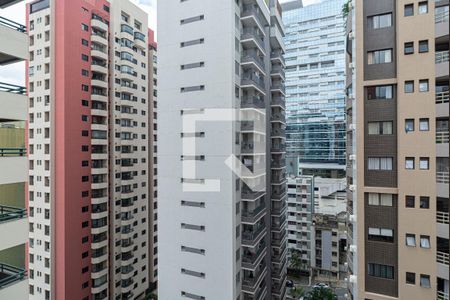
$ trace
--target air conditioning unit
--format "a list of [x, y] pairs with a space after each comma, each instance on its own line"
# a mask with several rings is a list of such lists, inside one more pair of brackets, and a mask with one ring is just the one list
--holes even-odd
[[344, 266], [347, 267], [348, 266], [348, 262], [344, 262]]
[[354, 64], [353, 63], [349, 63], [349, 68], [353, 70], [354, 68]]
[[357, 251], [357, 246], [355, 245], [350, 245], [349, 250], [351, 251], [349, 252], [356, 253]]
[[349, 125], [349, 129], [351, 130], [355, 130], [356, 129], [356, 125], [352, 123], [350, 124]]
[[350, 40], [351, 38], [351, 40], [355, 39], [355, 35], [354, 32], [350, 32], [348, 36]]
[[349, 190], [353, 192], [354, 191], [356, 190], [356, 186], [354, 185], [350, 185], [349, 188]]
[[356, 155], [355, 154], [351, 154], [350, 156], [349, 154], [349, 159], [353, 161], [357, 160], [356, 159]]
[[349, 277], [349, 281], [352, 283], [356, 283], [357, 281], [357, 276], [355, 275], [350, 275]]
[[348, 219], [349, 221], [350, 222], [355, 223], [357, 220], [357, 216], [355, 215], [349, 215]]

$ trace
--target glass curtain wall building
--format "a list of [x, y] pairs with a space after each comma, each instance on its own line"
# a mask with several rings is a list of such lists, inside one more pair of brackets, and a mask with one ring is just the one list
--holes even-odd
[[302, 7], [300, 1], [287, 2], [283, 8], [283, 22], [286, 28], [285, 42], [286, 46], [286, 67], [287, 143], [287, 157], [288, 173], [297, 175], [300, 169], [309, 169], [313, 174], [328, 177], [325, 170], [333, 169], [338, 170], [333, 176], [343, 176], [345, 165], [345, 95], [344, 90], [345, 72], [345, 36], [344, 19], [342, 15], [342, 7], [345, 0], [329, 0], [313, 5]]

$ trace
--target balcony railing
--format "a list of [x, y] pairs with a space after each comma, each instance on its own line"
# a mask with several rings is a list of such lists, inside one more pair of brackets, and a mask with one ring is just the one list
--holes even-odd
[[448, 184], [449, 182], [449, 172], [436, 172], [436, 181], [437, 183], [441, 183]]
[[259, 88], [264, 91], [265, 88], [264, 81], [263, 79], [259, 77], [252, 74], [245, 74], [245, 72], [242, 76], [241, 81], [242, 81], [242, 85], [249, 85], [253, 84], [257, 86]]
[[272, 52], [271, 53], [271, 59], [278, 59], [284, 64], [285, 64], [285, 60], [283, 54], [281, 50], [276, 50]]
[[242, 236], [243, 244], [245, 240], [247, 243], [248, 244], [252, 244], [260, 235], [265, 229], [266, 228], [265, 225], [258, 225], [256, 229], [251, 231], [243, 231]]
[[449, 213], [447, 212], [437, 211], [436, 214], [436, 219], [437, 223], [444, 224], [448, 225], [449, 223]]
[[448, 50], [446, 51], [437, 51], [435, 54], [435, 63], [438, 64], [446, 62], [450, 61], [449, 60], [449, 52]]
[[2, 82], [0, 82], [0, 91], [4, 92], [8, 92], [18, 94], [22, 94], [22, 95], [26, 93], [26, 88], [22, 86], [14, 85]]
[[0, 289], [15, 282], [21, 281], [25, 278], [27, 274], [25, 269], [19, 268], [12, 266], [6, 264], [0, 263]]
[[436, 260], [437, 262], [448, 266], [449, 264], [449, 253], [446, 253], [441, 251], [437, 251], [436, 256]]
[[0, 148], [0, 157], [10, 157], [21, 156], [25, 156], [26, 154], [26, 148]]
[[0, 17], [0, 25], [2, 25], [11, 29], [24, 33], [26, 33], [26, 26], [6, 18], [2, 17]]
[[264, 99], [259, 97], [254, 96], [252, 97], [244, 97], [242, 100], [241, 104], [241, 108], [256, 108], [263, 109], [265, 108], [265, 104]]
[[254, 39], [258, 45], [261, 49], [264, 49], [264, 43], [263, 39], [260, 34], [256, 29], [250, 28], [244, 28], [244, 29], [241, 35], [241, 40], [244, 41], [242, 40]]
[[449, 91], [445, 91], [443, 92], [438, 92], [437, 91], [435, 101], [436, 99], [436, 104], [440, 104], [449, 103]]
[[25, 218], [27, 214], [26, 209], [8, 206], [1, 205], [0, 208], [0, 223], [12, 220]]
[[277, 105], [282, 107], [285, 108], [285, 98], [281, 96], [274, 96], [273, 95], [271, 104], [273, 105]]
[[248, 288], [245, 289], [247, 290], [252, 290], [252, 291], [257, 288], [255, 286], [260, 279], [262, 274], [266, 272], [267, 267], [265, 266], [263, 266], [254, 272], [251, 272], [251, 275], [247, 276], [249, 277], [244, 277], [242, 285]]
[[246, 5], [243, 7], [243, 11], [241, 13], [241, 18], [244, 18], [250, 16], [254, 16], [257, 21], [262, 28], [264, 28], [264, 24], [268, 22], [264, 20], [262, 16], [262, 13], [258, 7], [254, 5]]
[[449, 293], [447, 293], [443, 291], [437, 291], [437, 300], [449, 300]]
[[436, 144], [444, 144], [449, 143], [449, 131], [436, 131]]
[[249, 222], [254, 221], [259, 214], [264, 210], [265, 210], [266, 206], [263, 201], [262, 204], [256, 208], [250, 211], [251, 210], [242, 210], [241, 217], [242, 215], [242, 221], [245, 222]]
[[244, 52], [242, 57], [241, 58], [241, 64], [250, 63], [255, 63], [260, 69], [264, 71], [265, 69], [265, 65], [263, 60], [253, 52], [251, 51], [248, 51]]

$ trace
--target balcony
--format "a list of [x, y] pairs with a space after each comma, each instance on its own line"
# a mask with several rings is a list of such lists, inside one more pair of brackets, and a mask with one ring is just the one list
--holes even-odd
[[2, 242], [0, 245], [0, 251], [14, 247], [23, 244], [27, 241], [28, 237], [28, 227], [27, 214], [26, 209], [23, 208], [0, 205], [0, 235]]
[[445, 291], [437, 291], [437, 296], [436, 294], [437, 298], [435, 299], [440, 300], [449, 300], [449, 293], [443, 292]]
[[[256, 120], [254, 121], [241, 121], [241, 132], [256, 133], [264, 134], [265, 132], [265, 128], [263, 123]], [[262, 143], [261, 146], [259, 145], [260, 147], [256, 147], [259, 149], [265, 149], [265, 148]], [[253, 149], [254, 148], [250, 149], [253, 150]]]
[[272, 238], [272, 245], [277, 247], [281, 247], [283, 246], [285, 241], [286, 241], [287, 236], [287, 232], [288, 231], [284, 230], [279, 233], [273, 235]]
[[241, 20], [245, 27], [252, 27], [257, 26], [262, 31], [260, 32], [264, 32], [264, 28], [265, 26], [268, 22], [263, 15], [262, 12], [258, 6], [259, 5], [244, 5], [242, 10], [241, 13]]
[[281, 80], [285, 80], [285, 73], [284, 68], [280, 65], [274, 65], [273, 67], [272, 65], [271, 76], [271, 77], [281, 79]]
[[282, 169], [286, 167], [286, 159], [284, 158], [273, 158], [271, 164], [271, 169]]
[[243, 54], [241, 58], [241, 65], [244, 69], [245, 68], [249, 66], [253, 67], [263, 74], [265, 74], [265, 65], [263, 59], [263, 57], [259, 56], [257, 51], [255, 50], [248, 50], [243, 52]]
[[264, 202], [260, 202], [262, 203], [257, 207], [252, 209], [247, 208], [247, 209], [244, 208], [241, 212], [241, 222], [244, 223], [250, 224], [254, 224], [260, 220], [266, 213], [266, 206]]
[[244, 48], [244, 49], [248, 49], [257, 48], [263, 53], [265, 53], [265, 48], [264, 43], [263, 36], [261, 32], [255, 28], [244, 28], [242, 33], [241, 36], [241, 42]]
[[25, 26], [0, 16], [0, 35], [4, 41], [9, 41], [6, 43], [0, 43], [0, 65], [10, 64], [19, 61], [28, 59], [28, 37], [26, 33], [26, 28]]
[[277, 81], [272, 83], [271, 90], [272, 92], [276, 92], [282, 94], [284, 97], [286, 93], [285, 90], [285, 86], [283, 82]]
[[267, 273], [267, 268], [265, 265], [261, 265], [258, 270], [254, 271], [244, 272], [244, 276], [242, 284], [242, 288], [243, 292], [251, 293], [255, 293], [258, 289], [258, 287], [261, 282]]
[[255, 247], [256, 245], [266, 233], [266, 227], [264, 224], [260, 224], [254, 226], [253, 230], [244, 230], [242, 233], [242, 245], [244, 246], [251, 247]]
[[270, 42], [273, 49], [280, 49], [284, 54], [285, 50], [285, 47], [284, 43], [282, 30], [276, 25], [270, 27]]
[[442, 264], [449, 266], [449, 253], [444, 252], [440, 251], [437, 251], [436, 254], [436, 262]]
[[271, 137], [274, 138], [285, 138], [286, 132], [287, 131], [283, 128], [272, 128], [271, 131]]
[[95, 29], [99, 30], [103, 32], [108, 32], [108, 25], [101, 20], [97, 18], [95, 18], [91, 20], [91, 27]]
[[271, 148], [271, 152], [274, 153], [285, 153], [286, 151], [286, 145], [284, 144], [272, 144]]
[[280, 188], [273, 188], [272, 191], [271, 199], [274, 200], [279, 200], [283, 199], [286, 195], [286, 188], [284, 187]]
[[270, 57], [272, 62], [280, 63], [281, 64], [284, 66], [286, 65], [285, 62], [284, 56], [283, 55], [283, 51], [279, 49], [277, 50], [272, 51]]
[[281, 96], [273, 96], [271, 102], [271, 106], [274, 107], [278, 107], [284, 110], [285, 108], [286, 103], [285, 101], [285, 97]]
[[438, 51], [435, 53], [436, 73], [436, 77], [445, 77], [449, 75], [449, 52], [450, 51], [447, 50], [443, 51]]
[[249, 188], [243, 186], [241, 194], [241, 199], [245, 201], [254, 201], [260, 198], [266, 194], [266, 192], [264, 191], [254, 191]]
[[435, 35], [437, 38], [442, 37], [448, 36], [449, 32], [449, 7], [448, 5], [444, 6], [437, 6], [438, 3], [436, 3], [435, 14]]
[[265, 105], [264, 98], [256, 96], [248, 96], [242, 98], [241, 107], [242, 109], [247, 108], [265, 109]]
[[26, 269], [13, 266], [6, 264], [0, 263], [0, 299], [28, 299], [28, 284], [26, 280], [27, 274]]
[[135, 32], [134, 34], [134, 38], [135, 46], [142, 49], [146, 49], [147, 45], [146, 40], [146, 38], [144, 34], [140, 32]]
[[261, 94], [265, 95], [265, 84], [263, 78], [255, 75], [254, 73], [243, 73], [241, 79], [241, 88], [253, 88], [257, 90]]
[[265, 256], [267, 252], [267, 248], [264, 242], [263, 242], [257, 247], [259, 248], [255, 251], [248, 248], [245, 249], [243, 254], [242, 263], [242, 268], [247, 269], [254, 270]]
[[274, 216], [280, 216], [285, 214], [287, 209], [287, 206], [285, 202], [272, 202], [271, 215]]
[[0, 107], [2, 108], [0, 111], [0, 120], [27, 120], [28, 99], [26, 95], [26, 88], [24, 87], [0, 82]]

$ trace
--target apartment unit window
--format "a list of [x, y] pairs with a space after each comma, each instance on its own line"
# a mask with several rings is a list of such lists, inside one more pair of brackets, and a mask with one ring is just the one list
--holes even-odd
[[404, 45], [404, 54], [406, 55], [413, 54], [414, 52], [414, 43], [412, 42], [406, 42]]
[[388, 279], [394, 279], [394, 267], [392, 266], [378, 264], [370, 263], [368, 265], [368, 275], [370, 276]]
[[415, 273], [407, 272], [406, 273], [406, 284], [410, 284], [415, 285], [416, 275]]
[[421, 235], [420, 238], [420, 247], [423, 248], [428, 248], [426, 249], [430, 248], [430, 237], [425, 235]]
[[424, 14], [428, 13], [428, 1], [421, 1], [423, 2], [419, 2], [418, 13], [419, 14]]
[[428, 170], [429, 168], [429, 158], [425, 157], [421, 157], [419, 161], [419, 169], [422, 170]]
[[429, 131], [429, 119], [427, 118], [421, 118], [419, 121], [419, 130], [422, 131]]
[[426, 80], [419, 80], [419, 92], [428, 92], [429, 90], [429, 83], [428, 79], [424, 79]]
[[189, 92], [197, 91], [201, 91], [205, 90], [205, 86], [203, 85], [198, 86], [184, 87], [180, 88], [180, 92], [182, 93]]
[[368, 196], [369, 205], [376, 206], [387, 206], [392, 207], [393, 205], [393, 195], [391, 194], [385, 194], [373, 193], [369, 193]]
[[413, 196], [407, 195], [405, 198], [405, 206], [408, 208], [414, 208], [415, 206], [415, 196]]
[[392, 170], [393, 162], [393, 158], [391, 157], [369, 157], [368, 160], [368, 169], [371, 170]]
[[415, 158], [413, 157], [406, 157], [405, 160], [405, 169], [409, 170], [413, 170], [415, 167]]
[[416, 245], [416, 243], [415, 234], [408, 234], [407, 232], [406, 237], [406, 245], [410, 247], [415, 247]]
[[392, 49], [387, 49], [385, 50], [380, 50], [368, 52], [368, 65], [375, 64], [392, 63]]
[[368, 239], [373, 241], [388, 242], [394, 242], [393, 231], [392, 229], [379, 228], [375, 228], [369, 227], [368, 232]]
[[421, 274], [420, 277], [420, 286], [426, 288], [431, 288], [430, 277], [431, 276], [427, 275]]
[[391, 85], [386, 85], [384, 86], [378, 86], [368, 87], [367, 90], [368, 98], [369, 100], [376, 99], [392, 99], [393, 97], [393, 86]]
[[204, 20], [204, 15], [200, 15], [198, 16], [192, 17], [180, 20], [180, 24], [182, 25], [198, 21]]
[[425, 53], [429, 51], [428, 40], [421, 40], [423, 41], [419, 41], [419, 53]]
[[382, 28], [391, 27], [392, 25], [392, 13], [389, 13], [380, 15], [374, 16], [372, 16], [368, 18], [369, 27], [373, 29], [378, 29]]
[[405, 122], [405, 130], [407, 133], [410, 132], [414, 131], [415, 126], [415, 122], [414, 119], [406, 119]]
[[414, 4], [408, 4], [404, 6], [404, 15], [405, 17], [409, 16], [413, 16], [414, 14]]
[[393, 122], [391, 121], [384, 121], [382, 122], [369, 122], [368, 125], [368, 134], [371, 135], [391, 135], [393, 132]]
[[420, 200], [419, 203], [419, 207], [422, 209], [429, 209], [429, 202], [430, 198], [425, 196], [421, 196], [419, 200]]
[[183, 42], [180, 43], [180, 47], [186, 47], [204, 43], [204, 39], [202, 38], [200, 39], [194, 40]]
[[86, 24], [81, 24], [81, 26], [82, 30], [87, 32], [88, 30], [89, 32], [89, 26], [85, 25]]
[[414, 91], [414, 81], [405, 81], [404, 90], [405, 93], [413, 93]]

